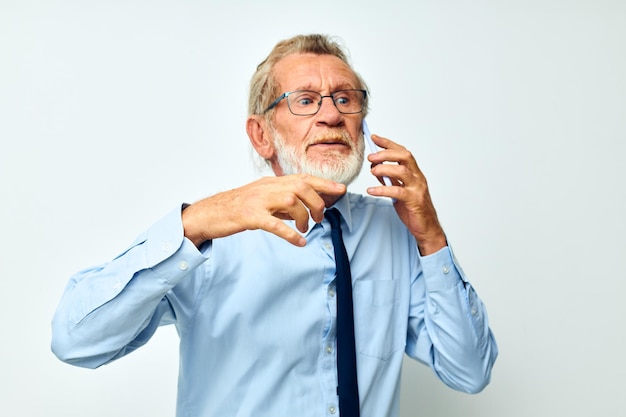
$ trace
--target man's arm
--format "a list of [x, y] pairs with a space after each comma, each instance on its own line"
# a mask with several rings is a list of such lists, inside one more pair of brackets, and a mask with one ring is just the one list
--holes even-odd
[[206, 259], [198, 250], [203, 243], [248, 229], [262, 229], [275, 234], [298, 246], [306, 243], [299, 234], [284, 224], [281, 219], [294, 219], [300, 231], [306, 231], [309, 217], [321, 222], [326, 202], [321, 195], [339, 196], [346, 192], [345, 185], [307, 175], [264, 178], [242, 187], [215, 195], [188, 206], [182, 211], [178, 208], [138, 238], [132, 246], [109, 263], [80, 272], [71, 278], [53, 320], [52, 349], [61, 360], [81, 366], [96, 367], [128, 353], [147, 342], [160, 323], [174, 320], [175, 315], [167, 296], [169, 292]]
[[489, 383], [492, 369], [498, 354], [497, 345], [489, 326], [486, 308], [464, 275], [449, 248], [445, 247], [436, 253], [420, 258], [420, 272], [412, 284], [406, 352], [409, 356], [429, 365], [440, 379], [451, 388], [468, 393], [478, 393]]
[[70, 279], [52, 321], [52, 350], [61, 360], [75, 365], [94, 368], [118, 358], [145, 344], [160, 324], [173, 321], [174, 315], [166, 294], [187, 275], [206, 260], [193, 244], [183, 237], [180, 207], [170, 213], [140, 236], [127, 250], [108, 263], [79, 272]]
[[389, 176], [393, 185], [368, 188], [368, 193], [377, 196], [385, 196], [395, 199], [394, 206], [399, 217], [416, 240], [420, 256], [420, 272], [412, 285], [408, 339], [406, 351], [409, 355], [430, 365], [441, 380], [454, 389], [469, 392], [479, 392], [489, 381], [492, 367], [497, 356], [497, 347], [489, 326], [485, 307], [455, 261], [440, 223], [429, 193], [427, 182], [412, 154], [404, 147], [380, 136], [372, 135], [373, 140], [384, 149], [367, 157], [373, 165], [371, 172], [378, 177]]

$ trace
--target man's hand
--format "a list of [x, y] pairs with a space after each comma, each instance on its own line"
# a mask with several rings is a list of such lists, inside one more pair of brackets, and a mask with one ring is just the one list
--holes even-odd
[[302, 232], [307, 232], [309, 216], [317, 223], [323, 221], [323, 212], [328, 202], [333, 202], [346, 192], [346, 185], [304, 174], [275, 177], [266, 177], [236, 189], [216, 194], [188, 206], [182, 213], [182, 218], [185, 235], [198, 247], [205, 241], [230, 235], [246, 230], [262, 229], [278, 236], [297, 246], [305, 246], [306, 240], [280, 220], [295, 220], [296, 228]]
[[[384, 150], [367, 156], [372, 165], [371, 173], [378, 178], [385, 176], [390, 178], [393, 186], [381, 186], [368, 188], [369, 195], [390, 197], [396, 200], [394, 204], [397, 214], [416, 239], [420, 253], [424, 256], [431, 254], [446, 246], [446, 239], [442, 228], [439, 223], [436, 212], [430, 196], [426, 179], [417, 164], [412, 154], [404, 147], [388, 139], [372, 134], [373, 141]], [[392, 162], [392, 164], [384, 164], [384, 162]]]

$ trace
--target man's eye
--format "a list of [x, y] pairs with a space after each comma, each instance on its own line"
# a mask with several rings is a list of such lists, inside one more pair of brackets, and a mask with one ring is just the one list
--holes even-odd
[[[316, 103], [317, 103], [316, 98], [314, 93], [306, 91], [303, 91], [296, 94], [289, 96], [291, 104], [300, 107], [308, 107]], [[320, 97], [317, 97], [318, 102]]]
[[297, 104], [301, 106], [305, 106], [309, 105], [313, 103], [313, 100], [309, 97], [301, 97], [299, 98], [298, 99]]

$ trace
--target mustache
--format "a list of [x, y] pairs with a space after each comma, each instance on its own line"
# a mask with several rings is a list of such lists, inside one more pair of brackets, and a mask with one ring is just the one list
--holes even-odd
[[352, 139], [349, 133], [342, 129], [330, 129], [317, 133], [307, 141], [306, 146], [307, 148], [312, 145], [323, 143], [340, 143], [348, 146], [351, 148], [355, 148]]

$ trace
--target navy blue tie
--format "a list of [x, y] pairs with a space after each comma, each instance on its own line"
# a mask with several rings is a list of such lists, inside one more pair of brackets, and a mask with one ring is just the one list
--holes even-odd
[[336, 267], [337, 317], [337, 346], [338, 380], [339, 411], [342, 417], [359, 417], [359, 402], [354, 330], [354, 319], [352, 295], [352, 284], [349, 260], [343, 241], [340, 223], [340, 214], [337, 209], [333, 208], [326, 211], [325, 215], [331, 226], [331, 236], [334, 248]]

